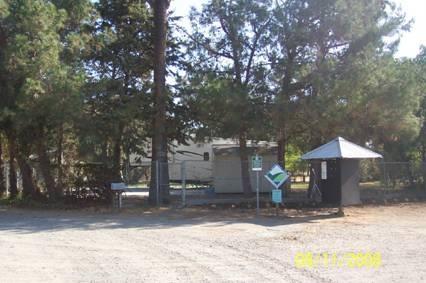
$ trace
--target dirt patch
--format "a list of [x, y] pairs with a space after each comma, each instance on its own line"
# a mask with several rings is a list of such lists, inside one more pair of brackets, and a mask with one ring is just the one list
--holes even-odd
[[[2, 282], [157, 282], [322, 282], [358, 282], [363, 281], [386, 282], [418, 282], [426, 280], [426, 267], [423, 262], [426, 251], [426, 203], [384, 206], [368, 206], [345, 208], [345, 218], [335, 217], [335, 210], [329, 209], [291, 209], [280, 211], [280, 217], [273, 216], [273, 211], [264, 208], [260, 217], [255, 217], [254, 210], [234, 209], [207, 209], [203, 208], [130, 210], [119, 213], [82, 211], [35, 211], [0, 208], [0, 273]], [[372, 268], [328, 267], [322, 266], [301, 269], [295, 266], [295, 255], [306, 252], [335, 254], [339, 256], [353, 252], [379, 252], [382, 257], [382, 266], [376, 269]]]

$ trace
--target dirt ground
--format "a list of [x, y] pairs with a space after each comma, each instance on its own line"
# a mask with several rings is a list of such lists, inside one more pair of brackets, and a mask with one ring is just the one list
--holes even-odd
[[[40, 211], [0, 208], [0, 282], [267, 282], [426, 282], [426, 203], [345, 208], [346, 217], [340, 219], [325, 209], [319, 213], [292, 210], [279, 217], [268, 216], [254, 217], [252, 211], [242, 211], [238, 209], [216, 210], [191, 209], [177, 210], [134, 210], [117, 213], [85, 211]], [[347, 266], [323, 266], [301, 269], [295, 266], [295, 256], [301, 252], [324, 253], [342, 255], [351, 252], [380, 252], [383, 264], [378, 268], [351, 268]]]

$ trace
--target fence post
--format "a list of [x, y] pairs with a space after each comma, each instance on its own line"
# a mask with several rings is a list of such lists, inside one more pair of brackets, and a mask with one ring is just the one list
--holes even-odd
[[181, 164], [181, 177], [182, 185], [181, 189], [182, 197], [182, 206], [185, 207], [186, 205], [186, 162], [184, 159]]
[[423, 160], [421, 163], [421, 167], [422, 181], [422, 185], [423, 189], [426, 189], [426, 166], [425, 166], [426, 164]]
[[259, 192], [259, 171], [256, 171], [256, 215], [259, 216], [260, 207]]
[[386, 168], [386, 164], [383, 160], [383, 166], [384, 178], [384, 182], [385, 190], [387, 190], [388, 182], [387, 177], [386, 173], [387, 175]]
[[159, 160], [156, 160], [156, 205], [158, 208], [160, 201], [160, 194], [159, 196], [160, 190], [160, 167]]
[[10, 165], [6, 164], [4, 169], [5, 169], [3, 173], [4, 173], [5, 178], [6, 182], [6, 190], [5, 194], [8, 198], [10, 191], [10, 187], [9, 170], [9, 166]]

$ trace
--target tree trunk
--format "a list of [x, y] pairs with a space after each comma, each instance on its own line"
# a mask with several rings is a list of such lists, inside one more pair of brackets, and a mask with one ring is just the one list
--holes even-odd
[[1, 135], [0, 137], [0, 198], [5, 194], [6, 190], [5, 178], [4, 174], [4, 170], [3, 153], [3, 141]]
[[286, 163], [285, 159], [286, 153], [286, 145], [287, 141], [284, 129], [280, 129], [280, 132], [278, 140], [277, 161], [280, 166], [282, 166], [282, 168], [286, 168]]
[[[278, 153], [277, 160], [279, 165], [284, 169], [286, 169], [286, 163], [285, 159], [286, 153], [286, 140], [285, 135], [281, 135], [281, 139], [279, 140], [278, 141]], [[291, 188], [291, 183], [288, 179], [283, 185], [281, 185], [279, 189], [281, 189], [286, 197], [289, 192], [289, 191]]]
[[61, 123], [58, 130], [57, 150], [56, 158], [57, 168], [57, 186], [58, 190], [63, 190], [63, 175], [62, 158], [63, 150], [64, 130], [64, 125]]
[[101, 147], [100, 160], [104, 165], [108, 164], [108, 140], [106, 139], [105, 138], [102, 142]]
[[289, 107], [288, 103], [290, 99], [292, 91], [290, 89], [291, 84], [294, 74], [294, 70], [293, 66], [295, 57], [294, 53], [291, 48], [287, 48], [287, 55], [288, 61], [287, 66], [285, 70], [284, 76], [282, 79], [280, 92], [278, 94], [277, 100], [278, 107], [276, 115], [277, 120], [276, 120], [278, 131], [277, 143], [278, 142], [277, 160], [281, 167], [285, 169], [286, 163], [285, 165], [286, 144], [287, 140], [286, 131], [286, 123], [288, 123], [287, 119], [289, 118]]
[[169, 178], [167, 152], [167, 137], [166, 126], [167, 118], [166, 114], [167, 108], [167, 95], [165, 82], [166, 70], [166, 52], [168, 15], [167, 11], [171, 0], [154, 0], [150, 2], [154, 11], [154, 27], [153, 31], [154, 49], [154, 82], [155, 110], [152, 145], [153, 158], [152, 160], [150, 189], [149, 198], [151, 204], [156, 203], [157, 197], [157, 179], [159, 182], [159, 201], [167, 205], [170, 201], [169, 188]]
[[43, 135], [40, 135], [37, 139], [36, 143], [37, 147], [37, 151], [40, 165], [40, 168], [49, 197], [51, 200], [55, 200], [60, 196], [60, 192], [58, 192], [55, 183], [54, 179], [52, 175], [51, 163], [49, 157], [47, 153], [46, 147], [44, 143], [44, 139]]
[[22, 190], [23, 197], [35, 197], [36, 193], [36, 188], [33, 181], [32, 170], [30, 166], [23, 156], [19, 152], [16, 157], [17, 157], [17, 161], [19, 166], [22, 177], [23, 191]]
[[422, 184], [424, 189], [426, 190], [426, 144], [422, 143], [421, 149], [422, 161], [421, 167], [423, 180]]
[[112, 159], [113, 173], [113, 177], [114, 181], [120, 181], [121, 183], [121, 172], [120, 174], [121, 168], [120, 164], [121, 162], [121, 150], [122, 140], [123, 130], [124, 126], [120, 123], [118, 127], [118, 133], [114, 142], [113, 154]]
[[243, 187], [243, 192], [245, 196], [250, 196], [252, 193], [251, 182], [249, 172], [249, 160], [247, 148], [247, 141], [244, 135], [245, 134], [240, 134], [239, 139], [240, 157], [242, 185]]
[[281, 140], [278, 140], [277, 159], [278, 164], [284, 168], [285, 168], [285, 141], [283, 139], [279, 139]]
[[17, 176], [15, 164], [16, 148], [16, 140], [10, 135], [9, 134], [7, 138], [8, 140], [9, 162], [9, 177], [9, 197], [13, 199], [17, 197], [18, 193], [17, 182]]

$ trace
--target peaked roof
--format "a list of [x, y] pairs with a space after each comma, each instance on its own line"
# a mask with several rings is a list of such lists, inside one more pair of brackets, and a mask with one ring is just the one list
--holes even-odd
[[337, 158], [350, 159], [356, 159], [379, 158], [383, 158], [382, 155], [348, 141], [341, 137], [337, 137], [337, 138], [305, 154], [301, 157], [303, 160], [322, 159], [333, 159]]

